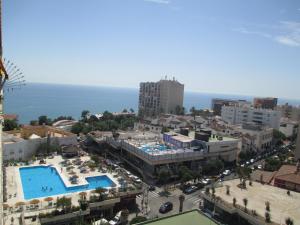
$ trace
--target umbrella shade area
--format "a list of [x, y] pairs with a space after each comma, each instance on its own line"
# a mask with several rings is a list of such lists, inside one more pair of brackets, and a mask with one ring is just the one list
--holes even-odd
[[48, 197], [43, 200], [47, 202], [53, 201], [53, 198], [52, 197]]
[[30, 201], [30, 205], [31, 204], [35, 205], [40, 203], [41, 202], [37, 199], [34, 199]]
[[17, 207], [19, 207], [25, 205], [25, 202], [18, 202], [14, 205]]

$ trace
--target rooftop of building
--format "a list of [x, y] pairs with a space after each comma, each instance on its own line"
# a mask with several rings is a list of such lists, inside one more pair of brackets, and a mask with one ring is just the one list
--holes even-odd
[[300, 185], [300, 169], [298, 164], [298, 166], [292, 165], [283, 165], [277, 172], [275, 176], [275, 179], [285, 180], [285, 181], [293, 183], [298, 184]]
[[194, 210], [186, 212], [183, 213], [170, 216], [152, 220], [146, 221], [138, 224], [141, 225], [183, 225], [181, 224], [188, 225], [217, 225], [218, 223], [209, 218], [198, 210]]
[[[247, 184], [247, 189], [242, 189], [237, 185], [241, 184], [239, 179], [233, 179], [235, 180], [225, 181], [222, 186], [215, 189], [215, 195], [220, 198], [228, 204], [232, 206], [233, 198], [237, 200], [236, 204], [243, 208], [244, 206], [243, 199], [248, 199], [247, 207], [248, 211], [255, 210], [257, 214], [264, 218], [265, 216], [266, 202], [269, 202], [271, 207], [271, 213], [272, 221], [276, 223], [281, 224], [284, 219], [288, 217], [292, 218], [299, 225], [300, 217], [299, 211], [300, 203], [300, 193], [294, 192], [292, 190], [290, 195], [288, 195], [286, 190], [276, 187], [269, 185], [262, 184], [258, 182], [252, 182], [251, 186]], [[230, 193], [229, 195], [226, 193], [227, 185], [230, 187]]]
[[172, 138], [178, 141], [183, 142], [192, 142], [194, 139], [189, 136], [187, 136], [171, 131], [164, 134], [166, 134], [172, 136]]
[[216, 136], [212, 136], [209, 138], [209, 142], [217, 142], [232, 141], [236, 141], [237, 139], [230, 137], [223, 136], [219, 136], [215, 135]]
[[39, 137], [42, 138], [46, 137], [49, 133], [50, 137], [57, 137], [74, 136], [75, 134], [66, 131], [61, 129], [49, 126], [43, 125], [38, 126], [24, 125], [18, 130], [9, 131], [5, 132], [6, 134], [7, 140], [17, 140], [18, 138], [18, 141], [26, 139], [30, 139]]
[[16, 114], [3, 114], [3, 119], [8, 120], [18, 120], [18, 115]]

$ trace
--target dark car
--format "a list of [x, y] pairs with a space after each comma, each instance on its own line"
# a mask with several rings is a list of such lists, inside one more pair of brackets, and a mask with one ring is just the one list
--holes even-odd
[[191, 186], [187, 188], [183, 191], [183, 193], [188, 194], [190, 194], [194, 192], [198, 189], [196, 186]]
[[155, 186], [151, 185], [152, 186], [149, 186], [148, 190], [151, 191], [155, 191], [156, 187], [155, 189]]
[[173, 203], [169, 202], [167, 202], [162, 205], [161, 206], [159, 209], [159, 212], [162, 213], [166, 213], [172, 210], [173, 208]]

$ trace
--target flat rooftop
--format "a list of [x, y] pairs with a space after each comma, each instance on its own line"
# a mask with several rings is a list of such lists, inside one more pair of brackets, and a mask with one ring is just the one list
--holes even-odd
[[[291, 195], [287, 195], [287, 190], [279, 188], [269, 185], [264, 185], [260, 183], [256, 182], [252, 182], [252, 186], [249, 186], [248, 180], [246, 183], [247, 185], [247, 189], [241, 189], [237, 186], [241, 181], [238, 179], [223, 182], [223, 186], [215, 189], [216, 193], [215, 194], [221, 198], [230, 205], [235, 197], [237, 201], [237, 205], [244, 207], [243, 201], [244, 197], [248, 199], [248, 203], [247, 207], [248, 211], [255, 210], [260, 216], [265, 217], [265, 203], [268, 201], [270, 204], [270, 208], [271, 220], [276, 223], [280, 224], [284, 223], [285, 219], [289, 217], [293, 219], [295, 225], [300, 225], [300, 215], [299, 211], [300, 207], [300, 193], [290, 191]], [[230, 185], [230, 195], [226, 195], [226, 185]]]
[[193, 211], [186, 212], [184, 213], [166, 217], [154, 220], [144, 221], [146, 222], [139, 223], [139, 225], [149, 224], [150, 225], [216, 225], [218, 224], [197, 210], [193, 210]]
[[238, 139], [227, 137], [222, 136], [222, 140], [220, 140], [215, 136], [213, 137], [212, 135], [209, 139], [209, 142], [215, 142], [230, 141], [235, 141]]

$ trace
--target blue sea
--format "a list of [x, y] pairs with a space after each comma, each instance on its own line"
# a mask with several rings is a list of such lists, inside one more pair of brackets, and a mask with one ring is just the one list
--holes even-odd
[[[36, 119], [41, 115], [46, 115], [51, 118], [55, 118], [62, 115], [71, 116], [77, 119], [80, 117], [82, 110], [86, 109], [94, 113], [98, 113], [107, 110], [113, 112], [121, 111], [125, 108], [129, 109], [132, 108], [137, 111], [138, 105], [138, 89], [122, 88], [95, 86], [63, 85], [51, 84], [30, 83], [25, 86], [12, 92], [5, 92], [4, 103], [4, 112], [18, 114], [20, 123], [24, 124]], [[184, 105], [186, 109], [190, 109], [193, 106], [200, 109], [206, 109], [211, 107], [211, 102], [212, 98], [227, 98], [253, 100], [252, 96], [229, 95], [205, 93], [185, 92], [184, 99]], [[300, 105], [300, 100], [279, 99], [279, 104], [283, 104], [287, 102], [293, 105]]]

